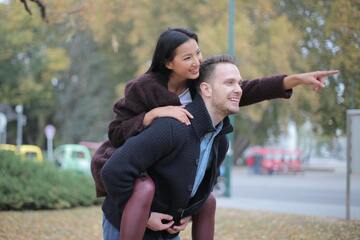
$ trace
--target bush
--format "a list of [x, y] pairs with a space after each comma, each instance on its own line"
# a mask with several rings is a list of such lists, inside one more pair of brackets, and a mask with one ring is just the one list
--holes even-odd
[[95, 188], [91, 177], [77, 172], [60, 170], [56, 168], [53, 164], [46, 162], [41, 164], [31, 161], [25, 161], [20, 159], [20, 157], [10, 152], [0, 151], [0, 210], [40, 209], [55, 209], [68, 208], [78, 206], [88, 206], [101, 202], [95, 196]]

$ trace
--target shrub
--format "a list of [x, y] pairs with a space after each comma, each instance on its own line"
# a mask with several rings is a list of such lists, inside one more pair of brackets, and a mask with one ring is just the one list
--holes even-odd
[[31, 161], [21, 160], [20, 157], [10, 152], [0, 151], [0, 210], [40, 209], [55, 209], [68, 208], [78, 206], [87, 206], [100, 203], [100, 200], [95, 198], [95, 189], [94, 184], [90, 176], [71, 171], [66, 171], [56, 168], [53, 164], [46, 162], [41, 164]]

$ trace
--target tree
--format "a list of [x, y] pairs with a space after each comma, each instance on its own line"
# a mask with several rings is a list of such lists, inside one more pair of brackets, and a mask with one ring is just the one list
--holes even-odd
[[340, 75], [334, 79], [328, 80], [328, 86], [320, 95], [320, 99], [318, 108], [312, 109], [312, 120], [318, 127], [319, 132], [322, 132], [328, 136], [332, 136], [344, 134], [346, 123], [346, 109], [353, 108], [360, 108], [360, 83], [358, 79], [360, 69], [357, 66], [360, 61], [360, 26], [358, 23], [360, 19], [360, 1], [352, 0], [311, 1], [280, 1], [279, 7], [279, 11], [285, 12], [296, 28], [303, 32], [303, 38], [298, 41], [305, 61], [309, 62], [312, 69], [326, 69], [331, 68], [340, 70]]
[[[65, 52], [60, 47], [44, 44], [47, 34], [47, 30], [45, 24], [39, 19], [35, 18], [31, 18], [23, 11], [17, 7], [18, 2], [13, 1], [8, 4], [0, 4], [1, 22], [6, 24], [0, 24], [0, 41], [1, 45], [0, 58], [0, 63], [2, 66], [0, 73], [1, 88], [0, 93], [0, 101], [10, 105], [23, 104], [27, 118], [27, 126], [24, 132], [25, 138], [25, 142], [36, 143], [41, 143], [43, 138], [42, 130], [45, 125], [45, 121], [52, 112], [48, 110], [53, 108], [55, 100], [50, 77], [56, 72], [63, 71], [68, 67], [69, 61]], [[14, 129], [10, 126], [10, 132], [9, 137], [14, 139]]]
[[[111, 108], [114, 101], [122, 95], [121, 91], [127, 81], [144, 72], [148, 68], [156, 40], [159, 34], [168, 27], [188, 27], [197, 32], [204, 57], [227, 52], [227, 0], [213, 1], [180, 0], [170, 1], [161, 0], [156, 3], [146, 0], [131, 1], [115, 0], [105, 2], [68, 0], [70, 1], [45, 1], [48, 24], [41, 20], [41, 16], [29, 16], [20, 1], [12, 1], [8, 4], [0, 4], [0, 20], [9, 24], [0, 24], [0, 65], [5, 66], [0, 69], [1, 90], [0, 101], [11, 104], [25, 103], [25, 109], [29, 114], [29, 121], [26, 130], [27, 142], [43, 143], [42, 128], [50, 122], [56, 125], [59, 130], [56, 138], [56, 142], [76, 142], [83, 139], [101, 141], [106, 134], [106, 128], [112, 114]], [[320, 99], [312, 92], [304, 88], [296, 90], [293, 99], [290, 103], [282, 101], [265, 102], [254, 107], [243, 108], [236, 121], [236, 134], [240, 153], [249, 143], [262, 144], [271, 136], [275, 136], [286, 130], [287, 123], [290, 119], [298, 124], [310, 119], [317, 123], [318, 129], [323, 129], [330, 134], [334, 126], [343, 130], [344, 107], [353, 102], [357, 107], [359, 97], [358, 84], [354, 79], [357, 74], [359, 26], [349, 20], [348, 15], [356, 19], [358, 12], [358, 5], [353, 1], [320, 1], [316, 2], [304, 1], [243, 1], [237, 1], [236, 10], [236, 54], [243, 78], [247, 79], [280, 73], [291, 73], [332, 66], [347, 72], [329, 83], [330, 87], [325, 90]], [[335, 107], [335, 103], [340, 105], [328, 115], [326, 113]], [[338, 16], [336, 9], [340, 9], [342, 16]], [[35, 4], [28, 0], [29, 5], [34, 8]], [[329, 99], [322, 101], [326, 95]]]

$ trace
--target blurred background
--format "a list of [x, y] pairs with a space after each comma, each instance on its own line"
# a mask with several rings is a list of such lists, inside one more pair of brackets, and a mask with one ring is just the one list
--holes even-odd
[[[1, 143], [5, 149], [18, 145], [32, 145], [39, 148], [45, 159], [53, 160], [57, 166], [87, 172], [92, 152], [107, 138], [107, 126], [112, 117], [112, 104], [123, 95], [125, 83], [148, 69], [157, 38], [167, 27], [187, 27], [198, 33], [200, 46], [204, 57], [227, 52], [228, 32], [228, 0], [153, 1], [145, 0], [127, 1], [121, 0], [97, 1], [93, 0], [39, 1], [26, 1], [32, 15], [26, 10], [24, 1], [0, 0], [0, 111], [6, 120], [1, 129]], [[323, 175], [325, 180], [315, 192], [331, 184], [334, 179], [338, 179], [334, 192], [328, 191], [320, 196], [312, 196], [319, 203], [334, 196], [341, 196], [328, 204], [344, 205], [346, 149], [346, 110], [360, 108], [360, 4], [358, 0], [304, 0], [300, 1], [294, 0], [237, 0], [235, 5], [234, 38], [236, 58], [243, 78], [248, 79], [279, 74], [288, 74], [308, 71], [338, 69], [342, 74], [327, 80], [325, 89], [317, 93], [306, 87], [298, 87], [290, 100], [276, 100], [242, 108], [235, 118], [235, 129], [233, 145], [234, 172], [233, 181], [243, 182], [251, 176], [255, 178], [249, 182], [249, 189], [268, 189], [269, 178], [282, 183], [297, 179], [303, 182], [310, 176], [309, 187]], [[239, 186], [240, 197], [258, 198], [260, 194], [245, 191], [245, 186]], [[290, 189], [289, 187], [268, 194], [264, 198], [273, 199]], [[44, 3], [47, 15], [41, 16], [41, 6], [35, 3]], [[29, 152], [27, 158], [37, 158], [38, 154]], [[360, 189], [357, 194], [356, 202], [360, 203]], [[291, 201], [299, 201], [300, 196], [295, 196]], [[294, 182], [291, 190], [298, 184]], [[259, 183], [259, 188], [252, 184]]]

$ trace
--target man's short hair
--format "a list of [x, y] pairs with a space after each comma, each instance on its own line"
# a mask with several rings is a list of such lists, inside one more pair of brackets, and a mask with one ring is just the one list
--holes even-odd
[[228, 63], [236, 65], [236, 61], [234, 57], [230, 55], [224, 54], [220, 55], [216, 55], [208, 58], [204, 61], [201, 63], [200, 70], [199, 78], [197, 82], [197, 88], [198, 92], [200, 91], [199, 87], [202, 82], [208, 82], [212, 75], [217, 64], [222, 63]]

